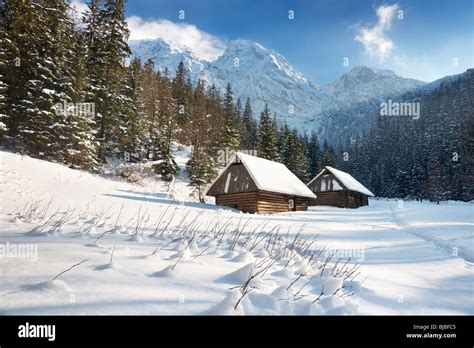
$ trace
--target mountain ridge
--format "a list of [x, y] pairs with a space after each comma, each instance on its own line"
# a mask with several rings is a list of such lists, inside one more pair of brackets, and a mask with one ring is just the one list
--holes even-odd
[[172, 76], [181, 60], [188, 72], [193, 83], [200, 79], [209, 85], [214, 84], [223, 92], [228, 82], [232, 87], [235, 99], [240, 98], [243, 103], [248, 95], [251, 99], [255, 119], [257, 119], [266, 102], [279, 124], [286, 124], [301, 131], [315, 130], [321, 133], [321, 126], [325, 123], [324, 118], [330, 117], [331, 112], [357, 104], [385, 98], [389, 96], [402, 94], [412, 89], [424, 86], [425, 82], [401, 77], [392, 71], [360, 66], [356, 66], [331, 83], [318, 87], [309, 80], [297, 69], [290, 64], [286, 58], [277, 52], [258, 43], [243, 39], [237, 39], [229, 42], [225, 51], [215, 60], [211, 62], [198, 59], [189, 48], [160, 39], [153, 40], [131, 40], [129, 43], [135, 55], [144, 60], [151, 58], [161, 72], [167, 66]]

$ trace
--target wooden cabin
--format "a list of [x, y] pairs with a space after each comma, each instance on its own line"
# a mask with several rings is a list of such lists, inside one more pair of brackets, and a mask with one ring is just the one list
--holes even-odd
[[327, 165], [316, 177], [307, 184], [310, 190], [317, 195], [317, 198], [310, 201], [310, 205], [325, 205], [343, 208], [356, 208], [368, 205], [368, 197], [373, 197], [374, 194], [348, 173], [338, 170]]
[[307, 210], [310, 199], [315, 199], [316, 195], [283, 164], [237, 152], [227, 166], [210, 187], [206, 193], [206, 195], [215, 197], [216, 205], [228, 206], [244, 212], [253, 213], [272, 213], [292, 211], [302, 211]]

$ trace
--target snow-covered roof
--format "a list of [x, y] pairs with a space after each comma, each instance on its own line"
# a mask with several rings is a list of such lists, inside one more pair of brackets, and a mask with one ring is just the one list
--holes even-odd
[[265, 159], [237, 152], [234, 156], [230, 165], [238, 160], [244, 165], [259, 191], [260, 190], [311, 198], [316, 198], [315, 194], [283, 164]]
[[365, 195], [373, 197], [375, 195], [358, 181], [348, 173], [342, 171], [329, 166], [326, 166], [315, 178], [308, 183], [308, 186], [320, 176], [327, 170], [333, 174], [346, 188], [346, 189], [364, 194]]
[[315, 194], [283, 164], [265, 159], [237, 152], [235, 156], [241, 161], [249, 173], [258, 189], [262, 190], [312, 198], [316, 198]]

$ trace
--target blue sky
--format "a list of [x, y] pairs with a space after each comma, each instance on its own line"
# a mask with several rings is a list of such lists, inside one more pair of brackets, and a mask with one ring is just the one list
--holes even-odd
[[[445, 76], [461, 72], [474, 66], [474, 46], [473, 29], [474, 13], [472, 0], [412, 0], [400, 1], [328, 0], [128, 0], [126, 12], [132, 31], [132, 38], [167, 37], [190, 46], [201, 56], [211, 60], [222, 51], [229, 40], [240, 38], [255, 41], [282, 54], [295, 67], [316, 84], [324, 84], [337, 78], [346, 71], [357, 65], [363, 65], [390, 69], [403, 76], [429, 81]], [[290, 9], [294, 12], [294, 19], [288, 19]], [[184, 11], [184, 19], [179, 18], [180, 10]], [[348, 67], [343, 64], [344, 58], [348, 58]]]

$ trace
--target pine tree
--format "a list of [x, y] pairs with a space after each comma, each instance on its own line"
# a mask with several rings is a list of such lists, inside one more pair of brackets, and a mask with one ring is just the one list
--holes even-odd
[[154, 62], [149, 58], [144, 65], [142, 70], [141, 79], [142, 91], [140, 95], [140, 102], [143, 108], [143, 117], [144, 137], [143, 146], [144, 156], [149, 160], [158, 160], [160, 157], [161, 141], [163, 133], [161, 127], [159, 115], [159, 98], [161, 79], [159, 73], [155, 72], [155, 67]]
[[89, 46], [87, 67], [91, 75], [89, 93], [93, 98], [96, 105], [98, 129], [97, 135], [99, 143], [98, 159], [105, 163], [107, 154], [115, 154], [119, 152], [121, 140], [125, 129], [124, 121], [127, 117], [123, 115], [127, 98], [123, 93], [122, 86], [125, 80], [126, 70], [124, 63], [131, 53], [128, 43], [129, 32], [124, 13], [125, 0], [108, 0], [100, 1], [92, 0], [89, 5], [89, 11], [86, 17], [86, 37], [89, 41]]
[[241, 125], [241, 145], [244, 149], [251, 150], [256, 150], [258, 143], [258, 127], [257, 123], [254, 119], [252, 110], [251, 101], [249, 97], [247, 97], [242, 117]]
[[18, 139], [20, 138], [19, 129], [25, 122], [26, 107], [25, 102], [27, 100], [29, 91], [27, 87], [31, 87], [27, 82], [32, 75], [31, 71], [28, 67], [27, 52], [34, 52], [23, 49], [32, 44], [27, 40], [27, 33], [32, 33], [34, 29], [31, 19], [35, 16], [33, 11], [38, 11], [30, 2], [7, 1], [1, 4], [2, 15], [0, 48], [2, 53], [2, 69], [1, 71], [3, 88], [7, 88], [5, 98], [2, 114], [10, 116], [8, 118], [2, 117], [6, 122], [6, 127], [9, 135]]
[[319, 164], [321, 153], [320, 155], [320, 150], [319, 146], [318, 137], [315, 131], [312, 131], [308, 144], [308, 153], [309, 171], [309, 175], [312, 179], [313, 178], [321, 171]]
[[[42, 89], [45, 112], [43, 111], [44, 116], [51, 107], [51, 122], [55, 122], [49, 127], [51, 136], [47, 151], [47, 156], [52, 159], [73, 165], [69, 160], [72, 156], [77, 154], [79, 149], [73, 147], [77, 143], [71, 140], [76, 133], [71, 124], [77, 123], [78, 111], [76, 105], [70, 106], [74, 98], [80, 98], [83, 92], [81, 84], [76, 82], [77, 73], [73, 64], [77, 62], [77, 46], [75, 46], [76, 34], [72, 20], [68, 15], [69, 5], [65, 0], [49, 0], [44, 2], [42, 17], [46, 20], [46, 25], [54, 23], [43, 44], [46, 63], [39, 63], [46, 68], [48, 75], [40, 75], [48, 77], [43, 86], [50, 86]], [[78, 66], [81, 75], [83, 66]], [[62, 102], [63, 108], [56, 107]], [[64, 105], [69, 105], [65, 109]]]
[[429, 161], [427, 169], [427, 179], [426, 186], [428, 198], [432, 201], [438, 203], [444, 198], [442, 184], [442, 177], [439, 158], [434, 158]]
[[[91, 50], [95, 49], [97, 47], [99, 38], [99, 20], [98, 16], [99, 10], [103, 7], [105, 0], [89, 0], [87, 3], [88, 9], [83, 16], [82, 20], [85, 26], [84, 37], [88, 48]], [[91, 51], [87, 53], [92, 53]]]
[[285, 123], [278, 128], [277, 135], [277, 139], [278, 157], [280, 162], [286, 165], [289, 161], [289, 157], [291, 156], [289, 148], [289, 140], [290, 130], [287, 124]]
[[242, 115], [243, 113], [243, 109], [242, 104], [240, 98], [238, 98], [235, 104], [234, 111], [234, 112], [237, 122], [239, 125], [240, 127]]
[[227, 158], [225, 158], [224, 163], [219, 163], [222, 152], [224, 150], [221, 143], [221, 135], [223, 132], [225, 125], [225, 120], [224, 113], [222, 106], [220, 91], [215, 85], [211, 85], [205, 92], [206, 106], [206, 117], [207, 123], [205, 123], [207, 130], [203, 130], [208, 136], [204, 137], [208, 154], [217, 166], [220, 165], [227, 165]]
[[234, 114], [235, 120], [237, 127], [237, 131], [239, 135], [239, 144], [237, 148], [241, 148], [243, 141], [244, 143], [244, 138], [243, 131], [244, 133], [243, 124], [243, 110], [242, 103], [240, 98], [238, 98], [234, 106]]
[[141, 79], [142, 69], [142, 65], [139, 58], [133, 58], [127, 71], [126, 82], [123, 88], [123, 94], [127, 97], [126, 104], [126, 108], [123, 113], [126, 118], [123, 122], [125, 127], [124, 132], [124, 137], [122, 141], [122, 146], [125, 159], [131, 161], [138, 161], [142, 159], [146, 132], [146, 124], [144, 114], [144, 109], [141, 97], [143, 92]]
[[237, 118], [234, 107], [233, 98], [233, 94], [232, 89], [230, 83], [228, 83], [226, 88], [226, 92], [224, 96], [224, 103], [223, 107], [224, 117], [224, 130], [222, 140], [222, 148], [230, 150], [237, 150], [240, 143]]
[[207, 147], [208, 134], [209, 130], [208, 118], [205, 92], [204, 87], [204, 83], [200, 80], [199, 80], [194, 91], [193, 98], [193, 112], [191, 122], [191, 144], [195, 153], [195, 159], [199, 158], [198, 154]]
[[306, 146], [305, 137], [299, 135], [295, 128], [293, 131], [293, 136], [295, 139], [296, 146], [295, 149], [295, 156], [294, 161], [296, 169], [295, 169], [294, 173], [299, 179], [305, 183], [307, 183], [313, 177], [310, 177], [308, 155], [307, 150], [308, 150]]
[[56, 9], [39, 2], [27, 1], [18, 2], [9, 2], [6, 21], [12, 43], [11, 62], [7, 70], [7, 79], [10, 83], [10, 90], [12, 98], [9, 102], [10, 108], [10, 115], [12, 119], [11, 130], [26, 147], [27, 151], [32, 154], [47, 157], [51, 154], [50, 148], [55, 145], [56, 135], [63, 131], [60, 117], [54, 111], [53, 106], [61, 100], [63, 96], [60, 89], [60, 72], [57, 63], [62, 57], [55, 56], [58, 46], [55, 41], [54, 34], [61, 26], [50, 26], [52, 14]]
[[69, 6], [65, 0], [27, 1], [11, 1], [2, 6], [2, 25], [5, 29], [5, 35], [2, 39], [0, 65], [4, 56], [7, 62], [2, 68], [2, 81], [9, 89], [5, 95], [6, 107], [1, 111], [10, 116], [7, 121], [10, 135], [18, 139], [25, 150], [32, 155], [63, 162], [75, 167], [92, 169], [94, 160], [90, 150], [92, 148], [90, 126], [78, 116], [74, 104], [82, 100], [84, 86], [82, 79], [84, 71], [81, 59], [77, 53], [81, 45], [77, 42], [80, 39], [71, 19], [68, 14]]
[[[62, 134], [64, 146], [62, 150], [63, 154], [62, 156], [65, 163], [74, 168], [97, 170], [99, 166], [97, 159], [97, 145], [93, 129], [95, 128], [95, 107], [86, 101], [85, 87], [87, 79], [87, 73], [85, 70], [85, 60], [83, 55], [77, 54], [85, 45], [85, 38], [77, 32], [73, 26], [70, 36], [67, 40], [70, 45], [66, 62], [65, 69], [72, 66], [72, 71], [66, 73], [71, 81], [69, 98], [76, 107], [74, 111], [73, 115], [67, 115], [64, 119], [66, 132]], [[77, 107], [81, 105], [86, 107]]]
[[276, 125], [273, 119], [271, 118], [267, 103], [260, 115], [259, 134], [259, 157], [274, 161], [279, 161], [278, 146], [278, 137]]
[[330, 146], [326, 140], [323, 145], [323, 149], [321, 157], [320, 168], [324, 168], [326, 166], [333, 166], [334, 160], [334, 151], [331, 145]]
[[424, 168], [421, 163], [418, 159], [413, 166], [410, 174], [409, 193], [409, 197], [413, 198], [417, 200], [423, 200], [423, 187], [426, 180], [426, 172]]
[[168, 70], [165, 69], [164, 74], [161, 80], [161, 84], [159, 100], [159, 116], [162, 133], [162, 139], [160, 149], [160, 158], [159, 173], [163, 179], [168, 181], [172, 180], [178, 169], [172, 153], [172, 143], [175, 139], [176, 123], [175, 117], [176, 103], [173, 97], [172, 84], [170, 80]]
[[309, 176], [308, 171], [309, 167], [306, 155], [306, 148], [302, 139], [295, 128], [291, 130], [285, 124], [279, 132], [279, 145], [280, 159], [287, 167], [291, 171], [301, 180], [305, 182], [308, 180]]
[[175, 100], [177, 106], [176, 115], [177, 130], [176, 139], [182, 143], [189, 143], [189, 126], [191, 110], [192, 86], [187, 75], [183, 62], [181, 61], [178, 66], [175, 77], [173, 81], [173, 97]]
[[212, 166], [213, 160], [209, 154], [204, 151], [200, 151], [198, 152], [194, 152], [193, 155], [187, 164], [188, 177], [189, 181], [189, 186], [194, 188], [198, 196], [199, 202], [204, 202], [204, 192], [205, 188], [212, 180], [214, 176]]
[[193, 97], [193, 111], [191, 123], [192, 133], [192, 153], [191, 158], [187, 164], [187, 169], [189, 181], [189, 185], [193, 187], [198, 196], [199, 200], [203, 202], [203, 195], [205, 187], [214, 179], [217, 173], [217, 163], [215, 155], [215, 139], [213, 139], [213, 134], [212, 127], [215, 127], [217, 122], [213, 122], [212, 114], [217, 115], [220, 113], [219, 93], [214, 86], [211, 86], [206, 97], [203, 81], [198, 81]]

